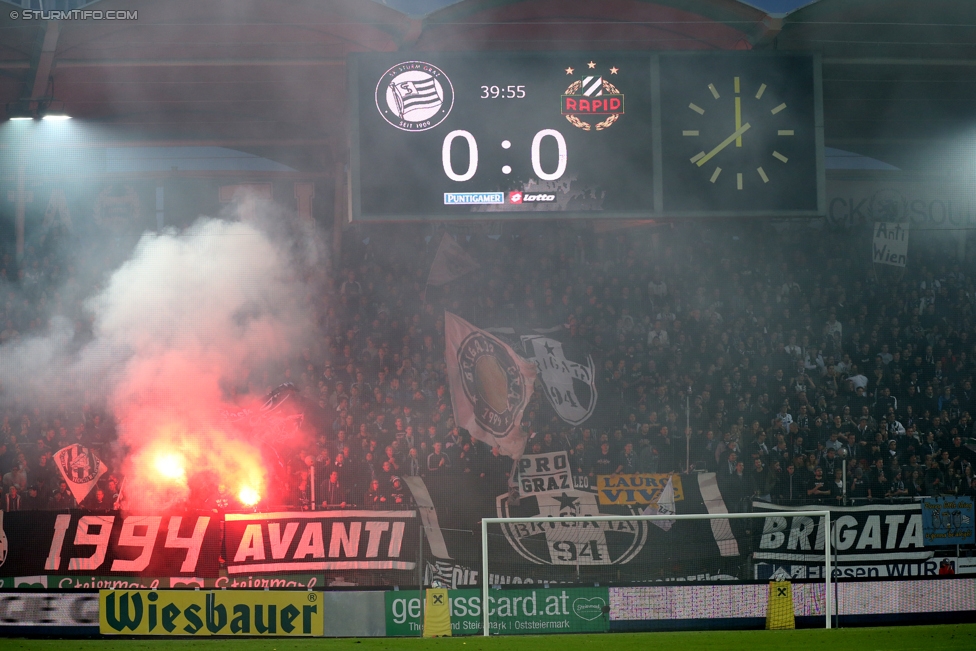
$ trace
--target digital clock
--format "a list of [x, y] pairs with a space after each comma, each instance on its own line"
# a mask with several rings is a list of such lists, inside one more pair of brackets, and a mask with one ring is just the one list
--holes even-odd
[[518, 85], [499, 86], [495, 85], [490, 86], [486, 85], [481, 86], [481, 99], [494, 99], [498, 98], [509, 99], [521, 99], [526, 97], [525, 85]]
[[[388, 53], [351, 55], [348, 62], [350, 85], [352, 219], [365, 221], [536, 218], [642, 218], [675, 215], [749, 215], [755, 210], [793, 215], [822, 214], [822, 136], [816, 124], [819, 86], [813, 56], [681, 55], [634, 52], [551, 52], [543, 53]], [[755, 97], [762, 82], [768, 90]]]

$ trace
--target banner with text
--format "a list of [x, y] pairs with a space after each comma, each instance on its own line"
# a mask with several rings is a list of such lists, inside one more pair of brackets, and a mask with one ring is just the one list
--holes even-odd
[[416, 511], [377, 511], [354, 510], [348, 511], [288, 512], [253, 514], [229, 514], [225, 516], [225, 544], [228, 576], [276, 572], [313, 572], [343, 570], [414, 570], [416, 566], [418, 533]]
[[521, 497], [570, 490], [574, 488], [568, 453], [564, 451], [533, 455], [527, 454], [522, 456], [517, 462], [519, 493]]
[[[607, 630], [608, 618], [603, 609], [609, 605], [608, 588], [589, 588], [490, 590], [489, 595], [489, 621], [492, 634], [532, 634], [546, 632], [568, 633], [585, 632], [603, 632]], [[416, 591], [386, 592], [386, 631], [388, 636], [421, 636], [423, 616], [423, 595]], [[483, 620], [481, 590], [468, 589], [464, 590], [448, 590], [452, 635], [481, 635]]]
[[909, 223], [875, 222], [873, 231], [872, 258], [873, 262], [892, 266], [905, 267], [907, 263], [907, 259], [909, 236]]
[[99, 591], [99, 632], [104, 635], [161, 635], [222, 636], [229, 635], [252, 636], [322, 636], [324, 626], [324, 615], [321, 608], [321, 593], [307, 591], [104, 591]]
[[326, 584], [324, 574], [277, 574], [256, 576], [182, 577], [118, 576], [82, 576], [46, 575], [22, 577], [0, 577], [0, 589], [25, 590], [37, 590], [54, 589], [66, 591], [119, 590], [198, 589], [267, 589], [320, 588]]
[[753, 527], [753, 557], [756, 563], [769, 566], [757, 569], [757, 575], [766, 578], [780, 568], [795, 578], [821, 578], [824, 563], [825, 523], [822, 517], [777, 515], [776, 511], [830, 510], [833, 548], [836, 553], [833, 576], [841, 578], [931, 575], [937, 571], [939, 563], [933, 559], [933, 552], [924, 548], [922, 511], [918, 503], [853, 507], [806, 506], [802, 507], [780, 506], [763, 502], [752, 502], [756, 514], [765, 514], [762, 524]]
[[960, 545], [973, 544], [976, 540], [974, 533], [974, 501], [972, 497], [962, 496], [960, 497], [947, 497], [929, 498], [922, 500], [922, 523], [924, 543], [927, 546]]
[[656, 504], [660, 498], [669, 478], [673, 478], [674, 498], [675, 502], [684, 500], [684, 495], [680, 476], [676, 474], [635, 474], [631, 475], [600, 475], [596, 476], [599, 504], [614, 505]]
[[119, 512], [92, 514], [82, 512], [60, 513], [40, 511], [19, 511], [6, 514], [2, 521], [2, 532], [7, 542], [6, 558], [0, 557], [0, 577], [32, 577], [72, 575], [81, 574], [90, 577], [218, 577], [220, 542], [219, 520], [216, 516], [189, 514], [175, 516], [157, 516], [123, 515]]

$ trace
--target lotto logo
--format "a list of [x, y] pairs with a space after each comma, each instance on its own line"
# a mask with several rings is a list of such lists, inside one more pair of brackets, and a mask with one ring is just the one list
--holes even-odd
[[556, 198], [555, 194], [539, 193], [528, 193], [517, 191], [509, 192], [509, 202], [512, 204], [519, 204], [531, 202], [554, 202]]

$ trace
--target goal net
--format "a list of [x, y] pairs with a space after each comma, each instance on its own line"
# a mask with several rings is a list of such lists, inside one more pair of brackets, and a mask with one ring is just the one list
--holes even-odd
[[716, 620], [728, 620], [728, 626], [779, 629], [802, 625], [829, 627], [832, 609], [831, 528], [829, 511], [778, 512], [782, 517], [806, 518], [805, 540], [796, 542], [821, 557], [822, 567], [817, 579], [793, 580], [781, 571], [767, 582], [755, 580], [753, 552], [764, 536], [783, 535], [780, 531], [764, 531], [771, 527], [765, 513], [722, 513], [634, 515], [500, 517], [481, 520], [483, 634], [502, 634], [715, 627]]

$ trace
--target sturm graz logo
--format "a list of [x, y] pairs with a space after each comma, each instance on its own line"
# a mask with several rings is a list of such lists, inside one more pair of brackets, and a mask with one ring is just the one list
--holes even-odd
[[71, 446], [64, 448], [57, 453], [56, 460], [62, 471], [64, 476], [70, 479], [73, 483], [84, 484], [90, 482], [95, 478], [100, 466], [100, 460], [93, 451], [80, 445], [76, 444]]
[[457, 354], [463, 390], [474, 407], [474, 414], [478, 425], [498, 438], [503, 438], [509, 434], [516, 419], [527, 405], [527, 390], [517, 362], [505, 348], [490, 337], [480, 332], [473, 332], [461, 342]]
[[[631, 562], [647, 542], [648, 530], [646, 521], [611, 521], [558, 523], [540, 521], [529, 523], [502, 523], [503, 534], [518, 554], [533, 564], [559, 566], [587, 566], [616, 565]], [[559, 493], [539, 494], [514, 501], [509, 493], [497, 496], [497, 512], [499, 517], [580, 517], [606, 515], [640, 515], [639, 507], [614, 507], [611, 512], [601, 511], [595, 490], [575, 489]]]
[[444, 72], [432, 64], [419, 61], [410, 61], [398, 64], [387, 70], [378, 82], [375, 93], [375, 100], [378, 111], [389, 124], [404, 131], [423, 131], [436, 127], [447, 117], [453, 107], [454, 99], [453, 86]]

